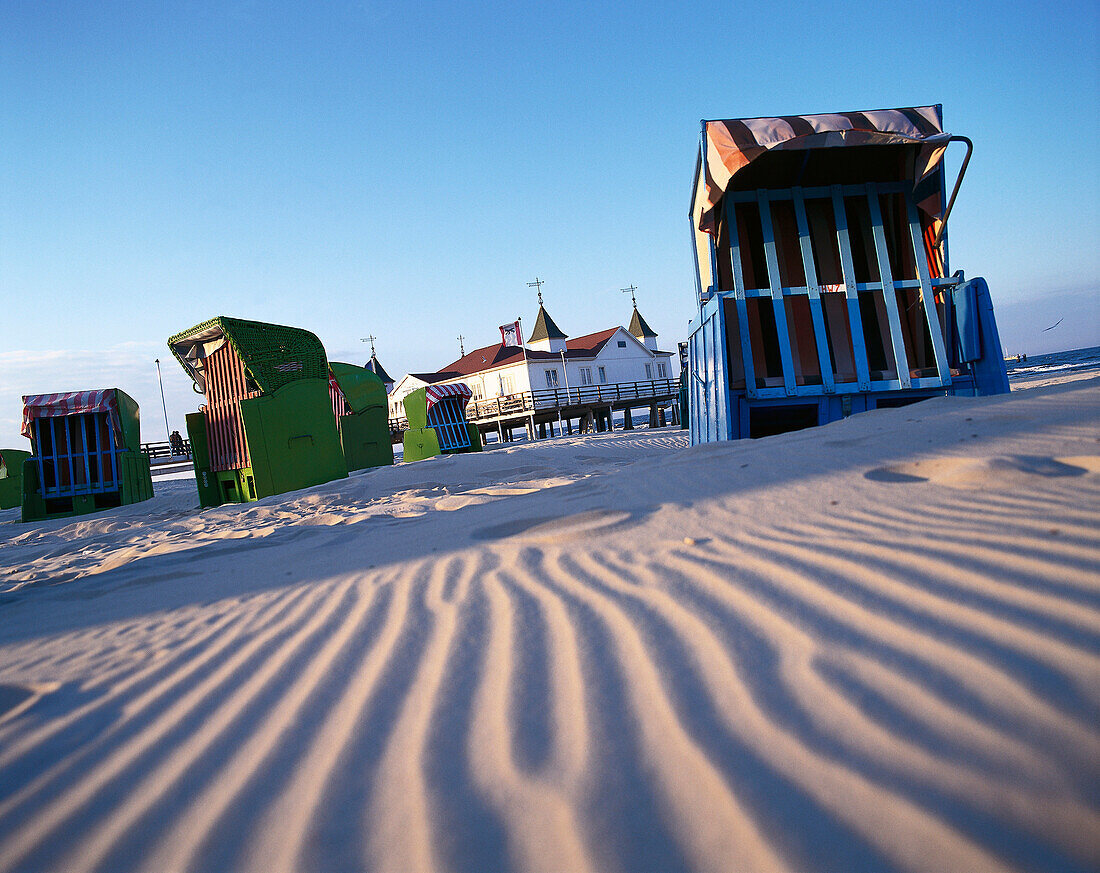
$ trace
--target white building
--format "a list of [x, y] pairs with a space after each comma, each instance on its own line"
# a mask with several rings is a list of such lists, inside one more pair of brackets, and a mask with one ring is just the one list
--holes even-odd
[[408, 374], [398, 382], [390, 396], [390, 418], [404, 417], [402, 398], [412, 391], [431, 384], [462, 382], [470, 387], [474, 401], [528, 392], [609, 384], [660, 381], [678, 378], [678, 372], [673, 372], [672, 353], [657, 349], [656, 336], [635, 307], [629, 329], [614, 327], [572, 339], [562, 332], [541, 304], [526, 350], [501, 343], [477, 349], [433, 373]]

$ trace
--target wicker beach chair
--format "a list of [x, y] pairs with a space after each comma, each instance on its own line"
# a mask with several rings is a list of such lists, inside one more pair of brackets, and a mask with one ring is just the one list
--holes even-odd
[[245, 502], [345, 477], [347, 472], [329, 396], [329, 367], [324, 349], [317, 336], [303, 329], [219, 316], [170, 338], [167, 345], [194, 381], [194, 389], [207, 399], [198, 412], [186, 416], [201, 506], [214, 506], [229, 502]]

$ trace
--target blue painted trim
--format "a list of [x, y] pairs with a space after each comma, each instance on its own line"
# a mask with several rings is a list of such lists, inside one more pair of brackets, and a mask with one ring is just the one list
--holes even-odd
[[[67, 458], [70, 475], [69, 481], [70, 485], [69, 490], [75, 494], [75, 470], [73, 462], [73, 445], [71, 424], [72, 420], [70, 416], [66, 416], [62, 419], [67, 439]], [[58, 488], [60, 494], [60, 482]]]
[[868, 183], [865, 188], [865, 192], [870, 212], [872, 231], [875, 247], [883, 298], [887, 314], [896, 371], [903, 388], [907, 388], [911, 385], [910, 371], [892, 274], [879, 200], [879, 190], [875, 183]]
[[743, 267], [740, 254], [738, 228], [735, 211], [731, 202], [727, 202], [724, 207], [730, 243], [731, 267], [734, 280], [734, 295], [736, 303], [742, 358], [747, 390], [750, 397], [754, 397], [756, 390], [751, 340], [748, 321], [748, 315], [743, 276]]
[[841, 186], [832, 186], [831, 194], [839, 248], [841, 259], [842, 274], [845, 281], [845, 293], [847, 300], [849, 326], [853, 345], [853, 354], [858, 384], [863, 391], [869, 391], [871, 383], [864, 336], [862, 328], [855, 274]]
[[804, 202], [799, 189], [794, 189], [793, 199], [800, 244], [800, 249], [805, 277], [807, 284], [806, 288], [814, 330], [820, 370], [825, 393], [832, 393], [836, 390], [832, 360], [830, 355], [816, 268], [813, 258], [812, 246]]
[[923, 247], [919, 219], [912, 195], [906, 192], [905, 199], [909, 229], [909, 235], [920, 284], [920, 292], [927, 325], [932, 342], [938, 374], [942, 385], [947, 386], [951, 384], [950, 367], [946, 352], [942, 329], [935, 303], [935, 293]]
[[117, 452], [114, 435], [114, 429], [111, 424], [109, 419], [107, 425], [112, 474], [112, 479], [117, 490], [121, 487], [119, 480], [117, 464]]
[[39, 472], [39, 485], [42, 490], [43, 497], [46, 497], [46, 486], [44, 472], [44, 464], [42, 448], [42, 444], [41, 425], [42, 419], [36, 418], [33, 421], [33, 427], [35, 435], [35, 446], [37, 457]]
[[720, 438], [724, 439], [731, 439], [733, 426], [732, 421], [732, 406], [730, 384], [731, 380], [728, 366], [729, 356], [727, 333], [724, 306], [720, 305], [716, 314], [716, 325], [718, 332], [722, 375], [720, 379], [716, 378], [715, 392], [720, 394], [720, 405], [724, 415], [724, 432]]
[[757, 193], [765, 255], [782, 366], [784, 386], [787, 394], [794, 395], [796, 386], [796, 379], [781, 283], [776, 246], [767, 191], [760, 189]]

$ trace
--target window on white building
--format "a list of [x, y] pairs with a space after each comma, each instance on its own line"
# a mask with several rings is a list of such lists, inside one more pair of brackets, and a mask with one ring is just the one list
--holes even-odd
[[558, 371], [555, 369], [549, 369], [545, 371], [546, 383], [548, 388], [556, 388], [558, 385]]
[[602, 367], [598, 367], [598, 376], [600, 384], [606, 384], [607, 382], [606, 372], [605, 368], [601, 366]]
[[510, 375], [500, 377], [500, 389], [502, 395], [509, 395], [515, 393], [514, 377]]
[[483, 399], [483, 390], [481, 384], [475, 382], [470, 385], [472, 391], [472, 395], [474, 400], [479, 400]]
[[652, 366], [650, 363], [646, 363], [645, 366], [646, 380], [652, 380], [653, 377], [652, 372]]
[[620, 348], [626, 348], [627, 344], [625, 340], [619, 340], [617, 343], [617, 347]]
[[664, 362], [658, 362], [657, 366], [658, 368], [658, 377], [662, 379], [667, 378], [667, 371], [666, 366]]
[[583, 385], [589, 385], [593, 384], [592, 371], [590, 367], [580, 367], [581, 381]]

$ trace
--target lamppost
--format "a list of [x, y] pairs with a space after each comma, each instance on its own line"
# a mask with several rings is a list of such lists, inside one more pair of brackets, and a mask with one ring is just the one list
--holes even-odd
[[[563, 371], [566, 388], [566, 404], [569, 404], [569, 399], [570, 389], [565, 354], [565, 349], [561, 349], [560, 352], [563, 365]], [[559, 406], [559, 429], [562, 429], [562, 418], [561, 409]]]
[[171, 433], [169, 425], [164, 394], [159, 358], [155, 359], [158, 375], [158, 380], [160, 387], [160, 391], [162, 399], [162, 407], [164, 414], [166, 429], [166, 438], [171, 443]]

